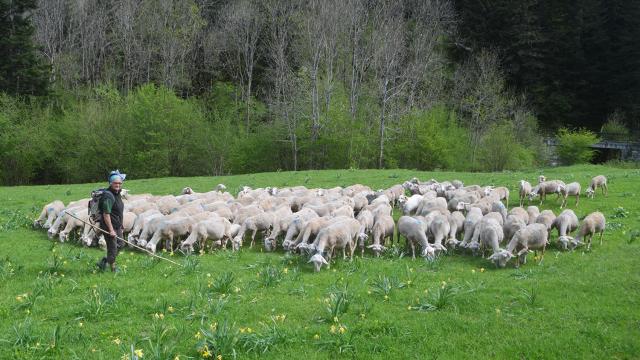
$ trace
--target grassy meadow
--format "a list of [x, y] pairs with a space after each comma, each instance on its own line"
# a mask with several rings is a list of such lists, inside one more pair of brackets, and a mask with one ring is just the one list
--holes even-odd
[[[589, 165], [517, 172], [483, 173], [422, 172], [407, 170], [338, 170], [266, 173], [234, 176], [127, 180], [125, 185], [132, 193], [177, 194], [185, 185], [204, 192], [223, 182], [233, 194], [243, 185], [329, 187], [361, 183], [376, 188], [388, 187], [411, 178], [447, 180], [460, 179], [466, 184], [505, 185], [511, 189], [510, 207], [517, 206], [517, 182], [524, 177], [534, 184], [539, 173], [568, 182], [579, 181], [585, 190], [591, 177], [602, 173], [609, 178], [609, 197], [583, 198], [577, 210], [572, 199], [568, 202], [580, 219], [593, 210], [603, 211], [608, 222], [602, 247], [596, 240], [591, 251], [559, 252], [555, 246], [556, 231], [542, 265], [535, 262], [531, 253], [527, 263], [516, 270], [511, 262], [506, 269], [495, 269], [487, 259], [459, 253], [448, 254], [432, 262], [402, 256], [403, 246], [374, 259], [369, 253], [350, 262], [339, 259], [316, 275], [305, 257], [289, 256], [282, 252], [266, 253], [245, 246], [240, 252], [222, 251], [191, 256], [162, 254], [185, 265], [181, 268], [137, 252], [126, 250], [118, 256], [119, 273], [95, 273], [95, 262], [105, 254], [103, 250], [50, 241], [43, 230], [30, 229], [42, 206], [55, 199], [69, 201], [87, 197], [90, 191], [105, 184], [0, 187], [0, 359], [115, 359], [140, 357], [144, 359], [235, 358], [288, 359], [323, 359], [344, 358], [379, 359], [472, 358], [566, 359], [609, 358], [623, 359], [640, 358], [640, 170]], [[552, 195], [541, 208], [559, 213], [559, 202]]]

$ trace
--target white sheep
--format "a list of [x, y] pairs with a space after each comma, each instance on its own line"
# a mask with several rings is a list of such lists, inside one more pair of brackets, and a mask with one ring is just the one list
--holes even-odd
[[600, 187], [604, 196], [607, 196], [608, 192], [607, 179], [604, 175], [600, 175], [593, 177], [590, 184], [587, 190], [586, 189], [587, 197], [594, 198], [595, 196], [595, 191], [596, 191], [598, 187]]
[[[537, 250], [541, 250], [542, 254], [540, 259], [540, 263], [543, 261], [545, 250], [548, 243], [548, 233], [544, 224], [531, 224], [516, 232], [507, 247], [507, 253], [509, 257], [517, 256], [517, 262], [516, 267], [519, 267], [520, 263], [526, 264], [526, 257], [530, 249], [535, 250], [537, 255]], [[514, 251], [519, 251], [515, 254], [514, 256]]]
[[[350, 257], [352, 260], [358, 237], [364, 235], [361, 231], [361, 224], [356, 220], [352, 218], [328, 226], [324, 228], [319, 232], [316, 241], [315, 253], [308, 262], [314, 263], [314, 271], [319, 272], [323, 264], [329, 266], [335, 249], [343, 249], [343, 258], [347, 259], [345, 251], [348, 248], [350, 252]], [[322, 256], [326, 249], [327, 259]]]
[[520, 180], [519, 187], [519, 205], [522, 207], [524, 203], [525, 198], [532, 192], [532, 187], [530, 183], [524, 180]]
[[593, 212], [585, 217], [579, 230], [578, 234], [575, 239], [574, 247], [583, 243], [583, 239], [587, 240], [587, 249], [589, 250], [591, 245], [592, 239], [594, 234], [599, 233], [600, 235], [600, 246], [603, 242], [603, 234], [606, 227], [606, 220], [604, 216], [601, 212]]
[[570, 244], [574, 239], [570, 237], [571, 233], [577, 229], [579, 225], [578, 219], [575, 213], [569, 209], [565, 209], [561, 214], [557, 216], [551, 227], [557, 229], [559, 237], [558, 238], [558, 242], [561, 249], [567, 250]]
[[64, 210], [65, 206], [63, 202], [59, 200], [56, 200], [44, 206], [42, 210], [38, 219], [34, 220], [33, 227], [41, 227], [45, 229], [49, 229], [61, 211]]
[[381, 215], [376, 218], [372, 230], [372, 245], [367, 246], [375, 253], [376, 257], [387, 248], [385, 248], [386, 239], [390, 239], [391, 243], [393, 243], [393, 238], [395, 230], [395, 223], [393, 219], [390, 215]]
[[429, 243], [426, 234], [427, 227], [425, 222], [416, 217], [403, 216], [399, 218], [397, 225], [398, 231], [398, 236], [402, 235], [407, 239], [407, 243], [410, 245], [412, 252], [412, 259], [415, 259], [415, 247], [416, 243], [422, 246], [422, 256], [432, 260], [435, 256], [435, 249]]
[[576, 201], [575, 205], [577, 208], [579, 201], [579, 199], [581, 191], [581, 185], [577, 182], [573, 182], [566, 185], [562, 185], [560, 188], [560, 193], [563, 198], [562, 204], [561, 204], [560, 208], [562, 208], [566, 206], [568, 196], [574, 196], [576, 197]]

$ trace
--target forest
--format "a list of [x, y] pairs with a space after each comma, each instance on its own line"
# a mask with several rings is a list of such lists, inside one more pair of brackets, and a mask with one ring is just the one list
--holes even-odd
[[[602, 136], [633, 140], [640, 128], [640, 2], [617, 0], [526, 0], [522, 1], [416, 0], [265, 0], [0, 0], [0, 185], [88, 182], [104, 179], [106, 169], [118, 168], [133, 178], [234, 174], [266, 171], [353, 168], [400, 168], [424, 170], [493, 171], [529, 168], [546, 164], [550, 158], [542, 139], [558, 135], [566, 140], [570, 155]], [[589, 156], [561, 156], [563, 163], [589, 160]]]

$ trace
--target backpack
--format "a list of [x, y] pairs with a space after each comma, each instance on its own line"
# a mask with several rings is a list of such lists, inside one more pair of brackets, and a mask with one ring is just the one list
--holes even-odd
[[88, 204], [88, 210], [89, 220], [93, 223], [99, 223], [102, 219], [102, 212], [100, 207], [101, 201], [105, 193], [108, 192], [108, 189], [99, 189], [91, 192], [91, 198]]

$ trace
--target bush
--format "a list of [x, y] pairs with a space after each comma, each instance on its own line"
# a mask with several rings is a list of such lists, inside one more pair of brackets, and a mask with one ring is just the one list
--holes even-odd
[[562, 163], [567, 165], [587, 163], [592, 159], [595, 154], [595, 151], [589, 147], [599, 142], [599, 138], [592, 132], [586, 129], [570, 130], [565, 128], [559, 129], [558, 137], [559, 143], [557, 151], [559, 159]]
[[483, 138], [481, 148], [479, 154], [479, 162], [482, 170], [497, 171], [501, 171], [507, 169], [519, 169], [532, 166], [534, 162], [535, 156], [534, 152], [518, 142], [515, 135], [516, 130], [513, 123], [509, 122], [501, 122], [492, 125], [487, 133]]
[[616, 111], [609, 116], [606, 123], [603, 124], [601, 128], [602, 136], [607, 139], [614, 140], [626, 140], [629, 136], [629, 131], [625, 125], [622, 113], [618, 111]]

